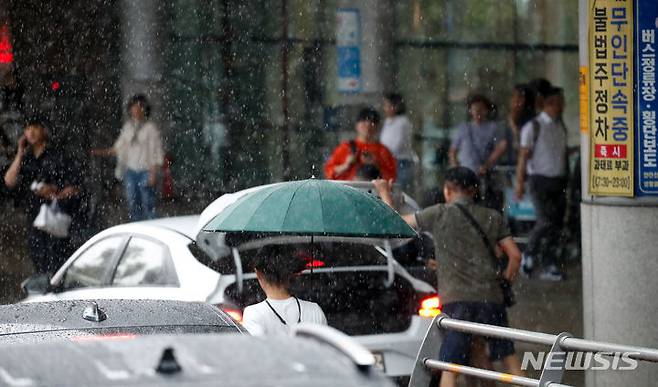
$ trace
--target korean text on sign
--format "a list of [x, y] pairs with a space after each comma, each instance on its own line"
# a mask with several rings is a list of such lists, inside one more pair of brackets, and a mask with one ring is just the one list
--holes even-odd
[[633, 196], [633, 157], [634, 153], [633, 112], [633, 11], [632, 0], [590, 0], [589, 41], [589, 55], [591, 68], [589, 73], [590, 129], [590, 193], [597, 195], [624, 196]]

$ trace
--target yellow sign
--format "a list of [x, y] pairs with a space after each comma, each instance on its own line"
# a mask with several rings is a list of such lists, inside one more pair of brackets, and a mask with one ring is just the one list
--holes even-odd
[[589, 132], [589, 106], [588, 71], [588, 67], [582, 65], [579, 70], [579, 86], [580, 108], [580, 129], [581, 133], [586, 134]]
[[589, 89], [589, 122], [590, 140], [589, 191], [591, 195], [610, 196], [625, 196], [632, 197], [634, 192], [634, 164], [633, 85], [633, 0], [589, 0], [588, 31], [589, 74], [587, 78], [587, 85]]

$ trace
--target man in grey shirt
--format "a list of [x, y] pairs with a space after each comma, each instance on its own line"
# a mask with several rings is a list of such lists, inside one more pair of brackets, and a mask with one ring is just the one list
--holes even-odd
[[[503, 296], [498, 280], [498, 264], [494, 267], [493, 258], [479, 233], [467, 216], [471, 216], [496, 251], [505, 253], [509, 259], [501, 275], [512, 282], [520, 269], [521, 254], [512, 237], [504, 217], [497, 211], [474, 204], [474, 198], [480, 181], [473, 171], [465, 167], [457, 167], [447, 170], [443, 190], [447, 203], [433, 205], [414, 214], [401, 216], [407, 223], [417, 229], [429, 231], [433, 235], [438, 260], [437, 269], [439, 292], [444, 305], [443, 312], [453, 318], [500, 326], [508, 326], [507, 312], [503, 303]], [[461, 332], [448, 331], [441, 347], [440, 360], [449, 362], [490, 368], [490, 361], [502, 360], [509, 374], [522, 375], [519, 359], [515, 354], [514, 345], [510, 340], [487, 338], [489, 352], [478, 350], [482, 346], [474, 345], [472, 336]], [[393, 207], [390, 183], [380, 179], [374, 182], [382, 201]], [[443, 372], [441, 378], [441, 387], [455, 386], [455, 373]]]
[[458, 127], [449, 150], [449, 158], [451, 167], [462, 166], [469, 168], [480, 176], [480, 194], [486, 206], [501, 211], [503, 202], [502, 189], [493, 171], [499, 158], [505, 153], [508, 146], [505, 134], [496, 123], [489, 120], [489, 116], [493, 105], [484, 95], [475, 94], [468, 98], [467, 103], [469, 120]]
[[526, 177], [529, 183], [531, 198], [537, 217], [535, 225], [531, 232], [524, 256], [523, 272], [530, 275], [536, 259], [542, 263], [544, 269], [540, 276], [541, 279], [558, 281], [563, 279], [563, 274], [556, 266], [556, 247], [558, 246], [566, 209], [567, 135], [562, 119], [564, 107], [564, 98], [562, 89], [553, 87], [546, 92], [542, 112], [523, 127], [521, 133], [520, 151], [518, 157], [515, 188], [515, 196], [519, 199], [524, 196]]

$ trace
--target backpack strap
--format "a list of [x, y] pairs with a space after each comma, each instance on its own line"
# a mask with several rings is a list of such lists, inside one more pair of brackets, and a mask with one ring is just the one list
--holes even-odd
[[352, 154], [356, 155], [358, 151], [358, 146], [357, 148], [356, 140], [353, 139], [348, 142]]
[[540, 123], [535, 119], [537, 118], [534, 118], [530, 121], [532, 122], [533, 136], [533, 142], [532, 147], [530, 150], [531, 155], [530, 156], [531, 158], [534, 149], [537, 143], [540, 133], [541, 127]]
[[[566, 126], [561, 118], [555, 123], [560, 125], [564, 133], [565, 139], [564, 161], [565, 165], [564, 164], [565, 175], [569, 175], [569, 154], [567, 142], [568, 138], [568, 132]], [[530, 150], [530, 154], [529, 158], [532, 158], [532, 154], [534, 149], [537, 144], [541, 129], [541, 126], [535, 117], [531, 120], [533, 127], [533, 144]]]

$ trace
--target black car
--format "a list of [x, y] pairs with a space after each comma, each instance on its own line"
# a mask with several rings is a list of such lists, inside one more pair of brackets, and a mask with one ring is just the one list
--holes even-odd
[[0, 343], [34, 341], [45, 341], [61, 338], [76, 340], [103, 339], [129, 337], [151, 334], [208, 333], [244, 333], [243, 328], [221, 310], [209, 304], [198, 302], [164, 301], [160, 300], [101, 300], [95, 301], [67, 300], [65, 301], [40, 302], [0, 305]]
[[279, 386], [283, 387], [390, 386], [392, 382], [373, 367], [374, 360], [371, 354], [348, 337], [328, 327], [312, 326], [296, 330], [300, 337], [277, 336], [262, 338], [236, 334], [184, 335], [155, 335], [109, 340], [56, 341], [36, 343], [19, 343], [0, 345], [0, 386], [19, 381], [25, 386], [75, 385], [80, 386], [182, 386]]

